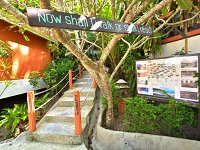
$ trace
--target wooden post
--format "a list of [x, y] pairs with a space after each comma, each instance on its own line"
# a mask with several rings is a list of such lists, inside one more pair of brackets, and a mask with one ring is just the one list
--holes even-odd
[[81, 117], [80, 102], [80, 95], [79, 91], [75, 90], [77, 91], [74, 91], [75, 101], [74, 105], [74, 109], [75, 123], [75, 133], [76, 135], [80, 135], [82, 132]]
[[35, 108], [34, 93], [33, 91], [29, 91], [28, 93], [27, 91], [27, 98], [28, 112], [28, 118], [29, 128], [29, 132], [33, 132], [36, 131], [36, 123]]
[[93, 83], [92, 87], [95, 88], [96, 88], [97, 84], [96, 86], [96, 82], [94, 78], [93, 81]]
[[82, 68], [80, 64], [79, 67], [79, 78], [82, 78]]
[[72, 89], [73, 87], [72, 74], [72, 70], [69, 70], [69, 89]]

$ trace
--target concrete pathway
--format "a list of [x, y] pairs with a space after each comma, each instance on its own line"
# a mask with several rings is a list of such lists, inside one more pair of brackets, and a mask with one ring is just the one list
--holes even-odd
[[16, 139], [11, 142], [5, 143], [0, 144], [0, 150], [87, 150], [87, 149], [84, 144], [80, 145], [71, 145], [57, 144], [41, 142], [34, 141], [30, 141], [26, 140], [26, 132], [22, 133], [16, 138]]

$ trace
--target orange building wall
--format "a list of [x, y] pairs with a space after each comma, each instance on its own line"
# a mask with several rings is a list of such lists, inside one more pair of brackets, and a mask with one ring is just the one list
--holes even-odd
[[[41, 70], [46, 67], [47, 61], [48, 63], [51, 59], [50, 52], [46, 46], [47, 44], [47, 40], [35, 35], [25, 31], [25, 35], [30, 39], [30, 41], [26, 41], [23, 36], [23, 35], [18, 32], [18, 28], [17, 27], [10, 30], [9, 29], [10, 24], [0, 20], [0, 40], [2, 40], [8, 42], [13, 47], [13, 51], [12, 58], [10, 58], [6, 59], [7, 61], [11, 63], [11, 67], [9, 70], [12, 75], [16, 76], [15, 79], [21, 79], [28, 78], [32, 70], [33, 71], [40, 71], [42, 74]], [[4, 78], [1, 76], [0, 81]], [[5, 59], [0, 58], [0, 59], [5, 61]], [[8, 76], [4, 76], [4, 77], [8, 78]], [[1, 71], [2, 67], [0, 67]]]

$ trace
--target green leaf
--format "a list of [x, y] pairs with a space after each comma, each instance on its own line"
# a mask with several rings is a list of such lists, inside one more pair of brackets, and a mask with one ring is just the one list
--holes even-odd
[[193, 5], [198, 6], [198, 0], [193, 0]]
[[166, 7], [163, 7], [161, 10], [162, 13], [165, 17], [169, 12]]
[[177, 32], [185, 39], [186, 38], [188, 38], [186, 34], [185, 33], [181, 31], [176, 28], [174, 29], [178, 31]]
[[176, 0], [176, 1], [181, 8], [181, 9], [186, 10], [190, 9], [193, 5], [191, 1], [189, 0]]
[[23, 36], [26, 41], [30, 41], [31, 40], [27, 37], [29, 36], [24, 35]]

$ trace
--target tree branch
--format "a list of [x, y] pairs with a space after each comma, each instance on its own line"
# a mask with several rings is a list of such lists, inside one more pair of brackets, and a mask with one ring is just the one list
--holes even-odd
[[[121, 59], [120, 61], [115, 68], [110, 77], [109, 82], [111, 82], [114, 77], [114, 76], [122, 64], [123, 62], [127, 57], [130, 51], [136, 49], [140, 48], [147, 40], [155, 38], [160, 38], [166, 35], [167, 33], [163, 35], [158, 37], [150, 37], [152, 38], [146, 37], [148, 36], [142, 38], [141, 40], [136, 43], [134, 42], [136, 42], [139, 36], [136, 39], [133, 43], [135, 43], [134, 45], [129, 46], [129, 47], [125, 54]], [[176, 10], [177, 11], [173, 13], [175, 14], [173, 14], [167, 19], [165, 23], [164, 23], [154, 30], [153, 33], [155, 33], [162, 29], [166, 24], [167, 21], [168, 23], [180, 10], [180, 8]], [[130, 45], [126, 40], [126, 42], [123, 40], [126, 44]]]
[[[162, 1], [158, 4], [156, 5], [145, 14], [139, 19], [136, 22], [136, 24], [140, 25], [141, 24], [145, 22], [147, 20], [152, 16], [156, 14], [158, 10], [162, 9], [164, 7], [169, 3], [173, 1], [174, 0], [164, 0]], [[126, 35], [124, 34], [115, 34], [114, 36], [108, 44], [108, 45], [105, 49], [105, 53], [103, 53], [101, 57], [99, 62], [102, 64], [104, 64], [106, 60], [113, 48], [113, 45], [115, 45], [117, 41], [124, 37]]]
[[161, 2], [156, 5], [152, 8], [140, 18], [136, 21], [136, 24], [140, 24], [139, 25], [143, 23], [144, 22], [146, 22], [144, 21], [149, 19], [147, 18], [149, 18], [157, 13], [158, 11], [159, 10], [166, 6], [168, 4], [172, 2], [174, 0], [162, 0]]
[[52, 9], [50, 2], [51, 1], [45, 0], [39, 0], [40, 7], [46, 9]]
[[132, 12], [128, 14], [128, 16], [126, 18], [126, 22], [128, 23], [132, 22], [133, 19], [138, 15], [147, 7], [148, 7], [151, 1], [152, 0], [146, 0], [146, 1], [142, 3], [143, 4], [138, 7], [136, 6], [132, 8]]
[[137, 0], [133, 0], [132, 2], [125, 11], [123, 15], [120, 20], [120, 21], [124, 21], [124, 20], [126, 16], [130, 10], [130, 8], [131, 10], [133, 6]]
[[116, 20], [116, 11], [115, 0], [111, 0], [111, 4], [112, 14], [112, 19], [115, 20]]
[[64, 3], [65, 5], [64, 0], [56, 0], [58, 4], [58, 11], [64, 12], [65, 10]]
[[26, 15], [25, 15], [17, 9], [11, 4], [6, 0], [1, 0], [0, 2], [0, 6], [1, 8], [5, 8], [9, 14], [10, 14], [17, 17], [19, 21], [27, 25], [28, 23], [28, 19]]
[[100, 6], [96, 11], [96, 13], [99, 13], [106, 4], [106, 2], [105, 4], [106, 0], [103, 0], [103, 1]]
[[[186, 19], [182, 21], [176, 22], [176, 23], [166, 23], [166, 25], [168, 25], [168, 26], [174, 26], [174, 25], [178, 25], [189, 21], [192, 20], [200, 14], [200, 11], [195, 14], [193, 17]], [[163, 21], [163, 19], [161, 19], [161, 21]], [[166, 22], [164, 21], [164, 22]], [[160, 19], [159, 19], [160, 20]]]

